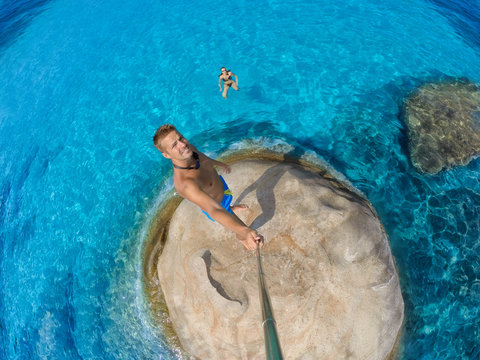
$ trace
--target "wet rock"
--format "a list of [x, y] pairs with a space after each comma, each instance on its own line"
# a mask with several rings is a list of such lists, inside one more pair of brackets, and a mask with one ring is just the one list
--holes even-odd
[[449, 83], [428, 84], [418, 89], [406, 102], [406, 119], [409, 136], [409, 148], [412, 164], [421, 172], [434, 175], [443, 169], [461, 165], [465, 165], [480, 154], [480, 90], [478, 86], [472, 83], [458, 81]]
[[[283, 352], [285, 359], [386, 359], [392, 351], [403, 320], [404, 308], [399, 282], [386, 235], [377, 217], [363, 198], [331, 179], [327, 179], [296, 164], [259, 160], [243, 160], [232, 165], [232, 172], [224, 176], [238, 201], [249, 205], [250, 209], [239, 213], [240, 218], [260, 231], [267, 239], [262, 251], [263, 269], [273, 308]], [[265, 359], [264, 341], [255, 252], [246, 251], [232, 233], [206, 218], [199, 208], [187, 201], [182, 201], [172, 217], [165, 246], [158, 263], [158, 274], [173, 325], [185, 350], [199, 359]]]

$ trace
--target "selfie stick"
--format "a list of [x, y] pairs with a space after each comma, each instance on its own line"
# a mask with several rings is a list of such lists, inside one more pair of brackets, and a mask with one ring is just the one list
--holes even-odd
[[259, 243], [257, 241], [257, 256], [259, 279], [260, 301], [262, 305], [262, 311], [263, 321], [262, 325], [264, 329], [264, 333], [266, 353], [268, 360], [283, 360], [279, 341], [276, 328], [276, 323], [274, 319], [269, 297], [264, 280], [264, 274], [262, 268]]

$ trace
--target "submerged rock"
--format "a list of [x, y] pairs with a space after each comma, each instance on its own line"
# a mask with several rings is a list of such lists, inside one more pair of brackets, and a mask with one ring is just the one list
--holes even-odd
[[[285, 359], [386, 359], [392, 351], [403, 321], [404, 307], [399, 282], [386, 235], [377, 217], [365, 199], [332, 180], [295, 164], [260, 160], [244, 160], [232, 165], [232, 172], [224, 176], [239, 203], [246, 203], [250, 208], [238, 214], [241, 219], [260, 231], [267, 239], [262, 251], [263, 268]], [[255, 252], [246, 251], [236, 237], [220, 225], [207, 219], [198, 207], [187, 201], [181, 201], [171, 220], [166, 243], [158, 263], [158, 274], [172, 322], [184, 349], [199, 359], [265, 359], [264, 341]]]
[[465, 165], [480, 154], [480, 90], [478, 86], [471, 83], [458, 81], [451, 83], [428, 84], [418, 89], [406, 102], [406, 120], [409, 132], [409, 147], [412, 163], [422, 173], [435, 174], [445, 168], [451, 168], [458, 165]]

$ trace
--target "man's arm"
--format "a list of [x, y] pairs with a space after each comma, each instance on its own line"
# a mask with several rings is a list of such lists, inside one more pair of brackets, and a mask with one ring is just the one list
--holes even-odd
[[257, 242], [263, 243], [263, 235], [258, 234], [256, 230], [250, 228], [246, 225], [236, 216], [229, 213], [218, 203], [206, 193], [199, 188], [195, 181], [189, 179], [180, 193], [183, 197], [197, 205], [204, 211], [208, 213], [214, 220], [235, 233], [237, 237], [248, 250], [255, 250]]
[[225, 173], [229, 174], [231, 172], [231, 168], [228, 164], [221, 162], [220, 161], [209, 158], [210, 161], [212, 161], [212, 165], [215, 166], [221, 167], [225, 172]]

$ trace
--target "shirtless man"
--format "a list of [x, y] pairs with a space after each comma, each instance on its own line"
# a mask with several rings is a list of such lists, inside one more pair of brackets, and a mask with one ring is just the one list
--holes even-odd
[[174, 168], [174, 186], [179, 195], [199, 206], [208, 217], [234, 232], [246, 249], [255, 250], [258, 242], [263, 247], [263, 236], [247, 226], [236, 215], [234, 211], [246, 209], [247, 205], [230, 206], [233, 197], [230, 190], [221, 176], [219, 176], [214, 166], [222, 168], [226, 173], [230, 173], [231, 169], [229, 165], [212, 159], [200, 152], [181, 135], [173, 125], [165, 124], [157, 130], [153, 140], [156, 148], [161, 151], [164, 157], [171, 160]]
[[[221, 92], [222, 90], [221, 82], [223, 79], [224, 83], [224, 87], [222, 95], [226, 100], [227, 96], [227, 93], [230, 87], [232, 87], [236, 90], [238, 91], [238, 77], [232, 72], [224, 67], [221, 68], [221, 73], [219, 76], [219, 81], [218, 85], [220, 89]], [[235, 77], [236, 81], [233, 81], [232, 77]]]

